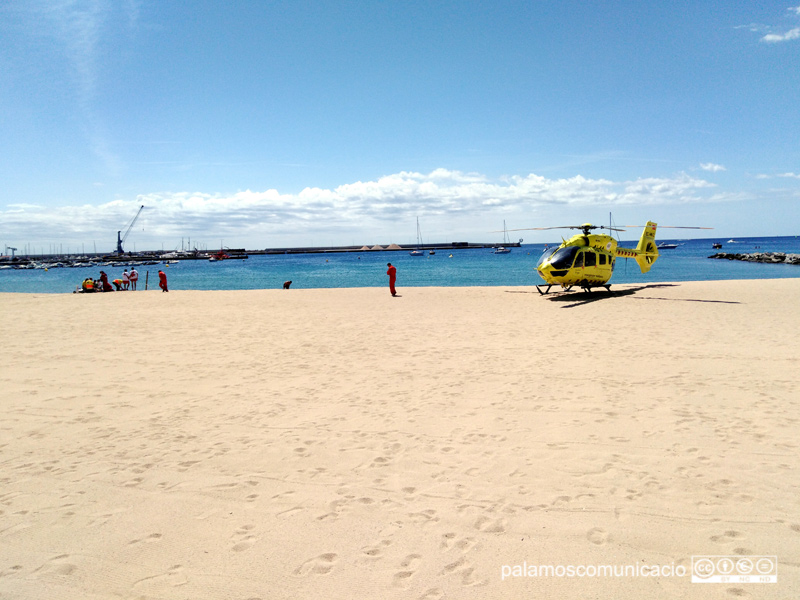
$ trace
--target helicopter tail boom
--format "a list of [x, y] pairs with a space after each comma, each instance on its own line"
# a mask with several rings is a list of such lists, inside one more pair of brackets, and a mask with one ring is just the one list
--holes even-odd
[[635, 259], [642, 273], [647, 273], [659, 256], [655, 239], [657, 224], [649, 221], [645, 227], [639, 242], [636, 248], [636, 254]]

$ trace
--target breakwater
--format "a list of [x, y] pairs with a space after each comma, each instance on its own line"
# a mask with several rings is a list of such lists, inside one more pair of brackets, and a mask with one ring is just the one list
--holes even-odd
[[[246, 259], [250, 256], [269, 255], [360, 253], [373, 253], [383, 251], [395, 252], [417, 250], [432, 254], [437, 250], [455, 250], [497, 248], [501, 244], [491, 243], [457, 242], [425, 244], [417, 246], [400, 246], [396, 244], [365, 246], [286, 247], [255, 250], [225, 248], [219, 251], [201, 251], [197, 250], [164, 252], [148, 251], [120, 254], [48, 255], [26, 256], [0, 256], [0, 270], [11, 269], [42, 269], [47, 270], [60, 267], [137, 267], [185, 261], [214, 261]], [[507, 248], [521, 248], [521, 242], [513, 242], [503, 245]]]
[[389, 244], [339, 246], [311, 247], [294, 247], [272, 248], [261, 250], [249, 250], [245, 252], [252, 255], [267, 254], [307, 254], [330, 253], [353, 253], [383, 251], [405, 251], [418, 250], [427, 251], [434, 250], [477, 249], [494, 248], [500, 246], [521, 248], [521, 242], [512, 242], [503, 244], [478, 242], [448, 242], [446, 243], [425, 243], [418, 245], [412, 245], [406, 244], [402, 246], [393, 243]]
[[800, 254], [776, 252], [735, 253], [722, 252], [713, 254], [708, 258], [717, 259], [736, 260], [740, 261], [764, 263], [775, 264], [800, 264]]

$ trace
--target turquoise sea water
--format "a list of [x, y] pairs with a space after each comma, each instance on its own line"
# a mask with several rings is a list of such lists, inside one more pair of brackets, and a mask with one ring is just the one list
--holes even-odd
[[[160, 268], [167, 272], [170, 290], [223, 290], [280, 288], [285, 280], [293, 280], [292, 288], [387, 287], [386, 264], [391, 261], [398, 269], [397, 287], [525, 286], [543, 283], [535, 271], [535, 266], [544, 248], [544, 244], [526, 244], [519, 248], [513, 248], [510, 254], [496, 255], [489, 249], [468, 249], [438, 250], [434, 256], [412, 257], [407, 251], [276, 255], [251, 256], [248, 260], [205, 261], [182, 261], [178, 264], [137, 267], [140, 273], [139, 290], [143, 289], [148, 270], [150, 289], [157, 288], [157, 273]], [[738, 238], [734, 244], [722, 239], [682, 240], [657, 240], [681, 244], [675, 249], [661, 250], [659, 258], [649, 273], [643, 276], [634, 260], [618, 259], [611, 284], [650, 282], [788, 278], [800, 277], [800, 265], [762, 264], [706, 258], [716, 252], [776, 252], [800, 253], [800, 237], [765, 237], [760, 238]], [[71, 293], [85, 277], [99, 278], [99, 268], [78, 268], [41, 270], [0, 270], [0, 292], [49, 293]], [[102, 267], [112, 279], [120, 277], [124, 267]], [[712, 249], [712, 242], [722, 243], [722, 250]], [[635, 246], [635, 242], [623, 242], [624, 246]]]

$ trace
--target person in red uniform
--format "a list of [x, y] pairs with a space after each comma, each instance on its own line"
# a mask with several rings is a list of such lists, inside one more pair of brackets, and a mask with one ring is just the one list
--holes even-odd
[[159, 278], [159, 286], [162, 290], [164, 292], [168, 292], [167, 281], [167, 277], [165, 273], [163, 271], [159, 270], [158, 274]]
[[395, 287], [396, 279], [396, 268], [390, 263], [387, 264], [388, 267], [387, 274], [389, 277], [389, 285], [390, 291], [392, 296], [396, 296], [396, 291]]
[[101, 289], [102, 292], [109, 292], [114, 290], [110, 283], [109, 283], [107, 275], [104, 271], [100, 271], [100, 275]]

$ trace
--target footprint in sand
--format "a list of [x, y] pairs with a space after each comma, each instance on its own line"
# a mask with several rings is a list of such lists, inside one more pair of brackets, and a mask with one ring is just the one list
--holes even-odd
[[316, 521], [331, 520], [336, 520], [342, 512], [346, 512], [351, 510], [350, 504], [354, 497], [353, 495], [347, 495], [343, 498], [329, 503], [330, 511], [322, 515], [316, 517]]
[[460, 579], [462, 585], [466, 587], [468, 586], [485, 585], [488, 581], [479, 579], [475, 573], [475, 568], [469, 562], [464, 555], [456, 561], [445, 566], [439, 574], [442, 576], [454, 575]]
[[184, 573], [182, 565], [174, 565], [168, 569], [165, 573], [147, 577], [134, 582], [133, 586], [138, 587], [153, 582], [160, 582], [164, 581], [174, 587], [178, 587], [188, 583], [188, 579]]
[[383, 550], [393, 544], [392, 540], [388, 539], [381, 539], [377, 544], [364, 547], [361, 551], [365, 558], [373, 560], [380, 560], [383, 556]]
[[69, 555], [64, 554], [55, 557], [49, 560], [33, 571], [43, 576], [57, 575], [55, 576], [68, 576], [77, 570], [77, 566], [67, 561], [69, 559]]
[[459, 540], [456, 533], [449, 532], [451, 533], [446, 533], [441, 536], [440, 549], [445, 552], [455, 549], [459, 550], [464, 553], [465, 553], [472, 549], [477, 543], [475, 539], [471, 537], [464, 538]]
[[596, 545], [603, 545], [607, 543], [610, 537], [609, 533], [605, 529], [599, 528], [592, 528], [587, 532], [586, 536], [588, 540], [592, 543]]
[[728, 530], [723, 533], [724, 534], [711, 536], [709, 539], [713, 542], [723, 544], [729, 543], [735, 540], [745, 538], [744, 534], [735, 530]]
[[238, 528], [231, 538], [236, 542], [230, 549], [235, 552], [241, 552], [247, 550], [253, 546], [257, 540], [257, 536], [252, 533], [255, 529], [254, 525], [247, 524]]
[[420, 512], [412, 513], [408, 513], [408, 515], [415, 523], [420, 524], [424, 526], [429, 524], [438, 522], [440, 517], [436, 516], [436, 509], [428, 509]]
[[279, 517], [283, 518], [296, 515], [298, 512], [302, 512], [305, 508], [299, 505], [282, 511], [275, 514], [276, 518]]
[[492, 519], [485, 516], [481, 516], [476, 521], [474, 525], [475, 528], [486, 533], [503, 533], [506, 529], [506, 520], [502, 518], [498, 519]]
[[16, 574], [23, 570], [23, 567], [20, 565], [14, 565], [5, 570], [0, 570], [0, 578]]
[[162, 534], [158, 533], [154, 533], [144, 538], [131, 540], [128, 544], [133, 545], [141, 543], [151, 543], [159, 541], [162, 537]]
[[393, 579], [393, 583], [395, 586], [404, 587], [416, 571], [422, 557], [418, 554], [410, 554], [403, 559], [400, 564], [402, 570], [395, 573]]
[[334, 553], [325, 553], [306, 561], [293, 571], [293, 574], [297, 576], [320, 575], [325, 575], [331, 572], [338, 560], [338, 555]]

